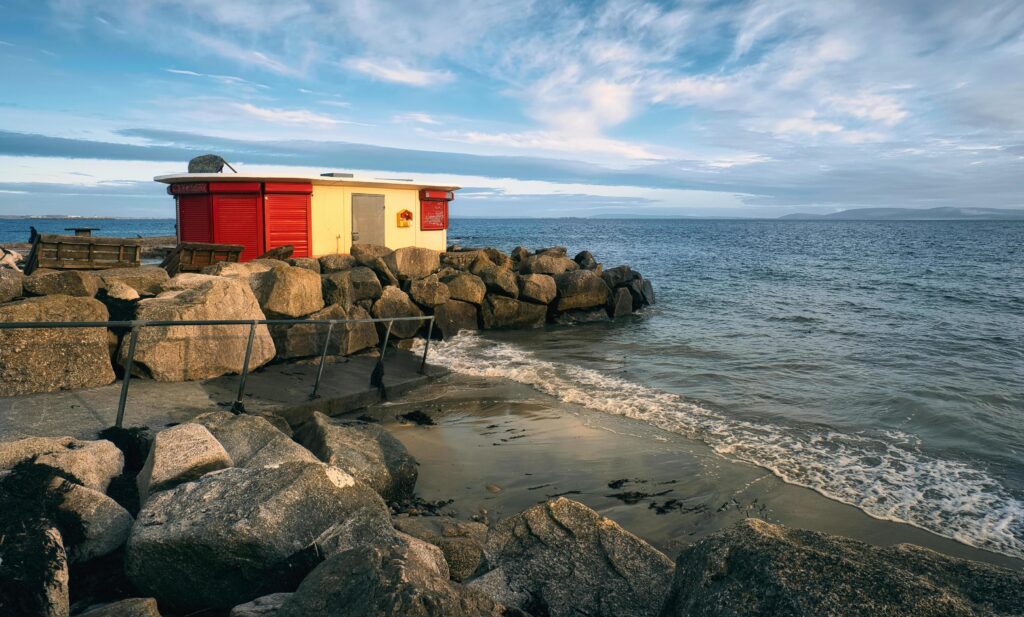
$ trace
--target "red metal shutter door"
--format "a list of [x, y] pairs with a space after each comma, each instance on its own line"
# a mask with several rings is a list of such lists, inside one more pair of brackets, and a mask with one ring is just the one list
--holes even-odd
[[261, 201], [259, 192], [247, 194], [213, 194], [214, 212], [214, 242], [221, 244], [233, 244], [245, 246], [240, 258], [241, 262], [256, 258], [264, 252], [262, 237]]
[[311, 198], [312, 186], [307, 184], [278, 184], [266, 183], [264, 198], [264, 219], [266, 246], [267, 250], [287, 245], [294, 246], [293, 257], [311, 257]]
[[212, 242], [211, 210], [210, 205], [210, 195], [204, 194], [196, 195], [177, 195], [179, 236], [181, 242]]

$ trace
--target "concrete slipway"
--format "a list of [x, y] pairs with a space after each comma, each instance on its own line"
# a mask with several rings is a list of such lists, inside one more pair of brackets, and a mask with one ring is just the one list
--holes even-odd
[[[379, 390], [370, 386], [370, 376], [377, 361], [376, 353], [338, 359], [325, 365], [318, 398], [310, 401], [317, 370], [317, 361], [271, 365], [252, 373], [247, 378], [243, 403], [247, 413], [280, 415], [296, 426], [316, 410], [332, 415], [339, 415], [380, 401]], [[71, 436], [93, 440], [99, 431], [114, 425], [121, 386], [121, 381], [97, 388], [0, 398], [0, 441], [30, 436]], [[239, 376], [227, 376], [203, 381], [170, 383], [136, 378], [131, 380], [125, 411], [124, 426], [147, 426], [155, 428], [171, 423], [185, 422], [204, 412], [229, 409], [236, 396], [239, 382]], [[444, 373], [443, 369], [427, 365], [425, 374], [419, 374], [421, 356], [405, 351], [390, 350], [386, 353], [384, 382], [386, 399], [394, 399]]]

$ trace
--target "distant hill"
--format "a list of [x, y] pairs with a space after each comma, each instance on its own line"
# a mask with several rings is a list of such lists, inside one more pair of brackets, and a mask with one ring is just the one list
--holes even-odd
[[901, 208], [861, 208], [845, 210], [828, 214], [795, 213], [778, 218], [787, 220], [866, 220], [870, 221], [921, 220], [1024, 220], [1024, 209], [968, 208], [945, 207], [923, 209]]

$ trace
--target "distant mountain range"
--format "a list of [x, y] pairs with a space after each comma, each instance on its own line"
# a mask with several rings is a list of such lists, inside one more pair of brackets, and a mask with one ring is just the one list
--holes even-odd
[[1024, 220], [1024, 209], [968, 208], [945, 207], [923, 209], [901, 208], [861, 208], [845, 210], [828, 214], [795, 213], [778, 218], [787, 220], [856, 220], [879, 221], [914, 220]]

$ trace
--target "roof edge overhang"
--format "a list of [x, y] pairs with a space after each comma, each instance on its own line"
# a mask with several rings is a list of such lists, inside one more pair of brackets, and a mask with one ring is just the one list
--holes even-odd
[[205, 173], [179, 173], [153, 177], [154, 181], [167, 184], [173, 184], [193, 182], [259, 182], [310, 183], [317, 186], [345, 186], [390, 189], [406, 189], [413, 190], [432, 189], [446, 191], [457, 191], [462, 187], [378, 179], [373, 179], [353, 177], [332, 177], [301, 175], [273, 174], [263, 175], [241, 174]]

